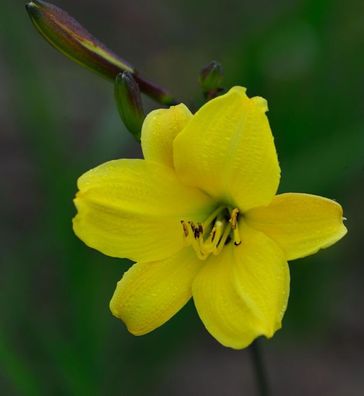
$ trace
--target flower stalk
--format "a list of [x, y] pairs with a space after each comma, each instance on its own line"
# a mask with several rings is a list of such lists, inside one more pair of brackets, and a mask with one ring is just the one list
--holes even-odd
[[269, 396], [270, 394], [269, 388], [266, 371], [264, 364], [260, 345], [258, 338], [250, 345], [249, 349], [254, 372], [257, 389], [257, 396]]
[[41, 0], [35, 0], [30, 2], [26, 5], [26, 9], [34, 26], [38, 31], [51, 45], [70, 59], [109, 80], [114, 81], [118, 74], [125, 71], [133, 73], [135, 79], [139, 85], [142, 92], [163, 105], [171, 105], [176, 103], [172, 96], [164, 89], [147, 80], [138, 73], [134, 67], [112, 51], [99, 40], [92, 35], [76, 20], [63, 10], [56, 6]]

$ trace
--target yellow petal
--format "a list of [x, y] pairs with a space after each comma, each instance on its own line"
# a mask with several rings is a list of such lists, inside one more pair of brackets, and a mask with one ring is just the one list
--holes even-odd
[[185, 305], [191, 296], [191, 288], [192, 282], [197, 272], [200, 268], [202, 261], [197, 258], [194, 252], [191, 248], [185, 248], [175, 255], [162, 261], [148, 262], [143, 262], [133, 265], [124, 275], [118, 283], [114, 294], [110, 303], [110, 308], [114, 316], [120, 318], [126, 325], [129, 331], [135, 335], [142, 335], [152, 331], [166, 322]]
[[239, 246], [235, 246], [231, 243], [225, 247], [220, 255], [209, 258], [194, 280], [192, 291], [195, 304], [200, 317], [209, 332], [223, 345], [237, 349], [246, 348], [257, 336], [264, 335], [270, 338], [281, 325], [281, 321], [286, 308], [289, 292], [289, 270], [283, 252], [273, 241], [261, 233], [243, 225], [240, 229], [242, 242]]
[[178, 104], [180, 105], [170, 107], [169, 109], [161, 109], [152, 111], [147, 116], [143, 124], [141, 138], [142, 149], [145, 159], [160, 162], [168, 166], [173, 167], [173, 141], [177, 135], [187, 124], [192, 117], [192, 114], [184, 104]]
[[343, 223], [343, 215], [342, 208], [337, 202], [318, 196], [306, 194], [294, 193], [288, 193], [277, 195], [269, 206], [254, 209], [246, 213], [245, 216], [247, 223], [256, 229], [260, 230], [273, 239], [284, 251], [288, 260], [292, 260], [315, 253], [320, 249], [328, 247], [336, 242], [346, 234], [347, 230]]
[[137, 261], [155, 261], [169, 256], [180, 250], [184, 245], [184, 238], [180, 221], [187, 218], [198, 221], [203, 220], [211, 210], [211, 200], [204, 194], [196, 189], [183, 186], [176, 177], [172, 169], [156, 162], [141, 160], [114, 160], [99, 166], [85, 173], [78, 181], [79, 192], [76, 196], [75, 203], [78, 213], [74, 220], [74, 230], [78, 237], [88, 245], [108, 255], [115, 257], [124, 257]]
[[174, 160], [176, 172], [184, 183], [201, 188], [212, 196], [238, 207], [244, 211], [254, 207], [268, 204], [276, 193], [280, 177], [280, 171], [272, 134], [265, 113], [267, 109], [267, 103], [262, 97], [248, 98], [245, 93], [245, 89], [240, 87], [234, 87], [226, 94], [208, 102], [196, 113], [188, 124], [176, 138], [174, 142]]

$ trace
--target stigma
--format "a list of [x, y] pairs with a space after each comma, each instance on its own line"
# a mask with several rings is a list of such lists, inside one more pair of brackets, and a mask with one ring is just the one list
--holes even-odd
[[239, 218], [239, 209], [235, 208], [231, 209], [221, 206], [214, 211], [203, 223], [181, 220], [183, 234], [187, 244], [192, 246], [200, 260], [206, 260], [210, 255], [210, 254], [217, 255], [221, 252], [224, 246], [231, 242], [236, 246], [240, 245], [241, 241], [238, 224]]

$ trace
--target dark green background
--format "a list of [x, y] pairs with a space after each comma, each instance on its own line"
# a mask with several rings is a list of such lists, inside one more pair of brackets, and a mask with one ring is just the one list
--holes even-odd
[[[105, 257], [87, 248], [73, 234], [70, 221], [75, 212], [72, 203], [78, 176], [93, 166], [110, 159], [140, 155], [138, 147], [119, 121], [110, 84], [67, 60], [50, 47], [35, 31], [28, 18], [22, 1], [0, 0], [0, 171], [1, 261], [0, 284], [0, 395], [166, 395], [254, 395], [254, 385], [248, 351], [234, 351], [222, 347], [206, 333], [191, 303], [172, 320], [152, 334], [139, 338], [129, 335], [121, 323], [110, 315], [108, 304], [116, 282], [130, 263]], [[249, 95], [261, 95], [269, 100], [271, 126], [275, 135], [282, 169], [281, 191], [309, 192], [337, 199], [344, 207], [349, 234], [337, 245], [314, 256], [291, 263], [292, 284], [290, 301], [282, 329], [272, 340], [263, 342], [271, 382], [275, 395], [360, 395], [364, 392], [363, 358], [364, 334], [363, 293], [364, 105], [364, 3], [360, 0], [283, 0], [231, 1], [218, 2], [190, 0], [167, 1], [85, 0], [59, 0], [57, 4], [66, 9], [103, 41], [151, 78], [170, 88], [173, 93], [188, 104], [202, 102], [197, 80], [199, 69], [213, 58], [223, 63], [226, 73], [226, 87], [236, 84], [247, 86]], [[148, 109], [157, 106], [147, 101]]]

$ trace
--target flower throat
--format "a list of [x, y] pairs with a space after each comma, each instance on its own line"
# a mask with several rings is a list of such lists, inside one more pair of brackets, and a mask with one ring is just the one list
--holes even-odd
[[187, 221], [181, 220], [181, 222], [185, 239], [188, 245], [192, 245], [197, 255], [201, 260], [205, 260], [210, 254], [218, 255], [222, 250], [225, 245], [232, 241], [236, 247], [241, 244], [241, 240], [238, 227], [239, 213], [239, 208], [230, 209], [224, 206], [220, 206], [202, 223], [195, 223], [191, 221]]

